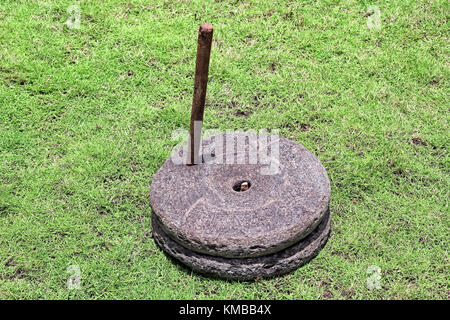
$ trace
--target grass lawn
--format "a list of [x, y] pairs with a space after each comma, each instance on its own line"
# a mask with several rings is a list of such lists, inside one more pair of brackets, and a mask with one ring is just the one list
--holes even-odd
[[[169, 1], [119, 0], [97, 1], [0, 1], [0, 299], [449, 299], [449, 136], [449, 1], [394, 1]], [[287, 276], [253, 282], [233, 282], [202, 277], [173, 262], [158, 249], [152, 239], [148, 196], [151, 179], [179, 141], [171, 139], [173, 129], [188, 128], [192, 98], [197, 32], [202, 21], [214, 24], [214, 33], [205, 116], [205, 128], [230, 129], [280, 129], [280, 135], [301, 143], [320, 158], [331, 180], [332, 235], [316, 259]], [[80, 28], [67, 28], [70, 5], [79, 5], [81, 12]], [[376, 17], [367, 13], [370, 5], [378, 6], [381, 14], [380, 28], [369, 28], [367, 21]], [[81, 275], [80, 289], [69, 290], [65, 282], [79, 268]], [[378, 277], [380, 289], [369, 289], [367, 282]]]

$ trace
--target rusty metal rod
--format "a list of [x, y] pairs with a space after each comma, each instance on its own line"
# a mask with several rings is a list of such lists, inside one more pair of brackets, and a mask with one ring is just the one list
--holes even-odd
[[187, 157], [187, 165], [193, 165], [199, 163], [198, 159], [201, 139], [201, 126], [203, 119], [209, 67], [210, 55], [213, 32], [212, 24], [204, 23], [199, 27], [195, 75], [193, 99], [190, 126], [190, 140]]

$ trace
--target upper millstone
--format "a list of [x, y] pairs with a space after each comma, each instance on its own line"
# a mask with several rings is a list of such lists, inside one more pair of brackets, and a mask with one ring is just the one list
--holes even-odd
[[[324, 167], [312, 153], [299, 144], [284, 138], [275, 139], [262, 136], [229, 133], [210, 138], [202, 141], [205, 163], [189, 166], [177, 164], [173, 157], [169, 158], [155, 175], [151, 185], [150, 203], [163, 230], [174, 240], [190, 250], [208, 255], [232, 258], [254, 257], [266, 255], [282, 250], [304, 238], [319, 225], [328, 209], [330, 197], [330, 183]], [[235, 145], [242, 138], [246, 143], [241, 151]], [[247, 183], [245, 190], [238, 190], [235, 186], [243, 183]], [[267, 138], [269, 144], [259, 143]], [[252, 153], [256, 152], [258, 156], [254, 158]]]

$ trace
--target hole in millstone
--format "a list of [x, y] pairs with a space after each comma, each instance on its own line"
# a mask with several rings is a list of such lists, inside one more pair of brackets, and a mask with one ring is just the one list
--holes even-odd
[[246, 180], [241, 180], [237, 182], [232, 186], [233, 190], [237, 192], [243, 192], [248, 190], [251, 186], [251, 185], [250, 181]]

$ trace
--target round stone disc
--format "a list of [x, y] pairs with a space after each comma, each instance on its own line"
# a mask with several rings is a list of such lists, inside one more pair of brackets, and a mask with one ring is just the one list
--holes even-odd
[[[263, 256], [285, 249], [304, 238], [319, 225], [328, 209], [330, 196], [330, 184], [326, 171], [318, 159], [309, 151], [299, 144], [287, 139], [274, 136], [256, 135], [244, 133], [227, 133], [203, 140], [203, 163], [191, 166], [187, 166], [176, 161], [181, 152], [177, 153], [167, 160], [153, 178], [150, 194], [150, 204], [166, 234], [184, 247], [196, 252], [212, 256], [231, 258], [241, 258]], [[247, 183], [247, 190], [239, 191], [243, 181]]]
[[187, 266], [197, 272], [222, 278], [236, 280], [252, 280], [256, 278], [265, 278], [288, 273], [298, 268], [316, 256], [327, 241], [330, 230], [331, 219], [328, 212], [321, 223], [307, 237], [287, 248], [275, 253], [266, 256], [245, 258], [226, 258], [201, 254], [190, 250], [184, 247], [175, 241], [162, 230], [161, 225], [155, 215], [152, 215], [152, 224], [153, 236], [159, 247], [169, 255]]

